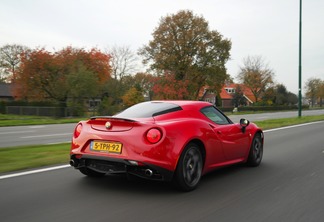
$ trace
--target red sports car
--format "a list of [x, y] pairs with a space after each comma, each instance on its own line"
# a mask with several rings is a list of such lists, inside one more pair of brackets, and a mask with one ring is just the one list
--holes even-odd
[[81, 121], [77, 124], [72, 139], [70, 164], [84, 174], [90, 176], [101, 176], [112, 173], [125, 173], [130, 176], [137, 176], [142, 178], [155, 180], [174, 181], [177, 186], [183, 190], [188, 191], [195, 189], [203, 175], [217, 168], [238, 163], [246, 163], [251, 166], [258, 166], [262, 160], [264, 136], [262, 130], [245, 119], [241, 119], [240, 123], [234, 123], [217, 108], [208, 102], [196, 101], [150, 101], [137, 104], [113, 116], [97, 116], [85, 121]]

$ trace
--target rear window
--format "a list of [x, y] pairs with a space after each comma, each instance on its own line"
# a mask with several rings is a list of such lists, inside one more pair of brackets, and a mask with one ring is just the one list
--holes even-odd
[[145, 118], [152, 117], [168, 113], [178, 111], [183, 109], [179, 106], [175, 104], [162, 102], [143, 102], [145, 103], [140, 103], [130, 107], [119, 113], [113, 116], [123, 118]]

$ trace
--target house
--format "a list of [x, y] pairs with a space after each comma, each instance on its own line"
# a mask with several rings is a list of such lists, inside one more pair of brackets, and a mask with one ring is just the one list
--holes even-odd
[[14, 100], [14, 96], [12, 94], [11, 90], [12, 84], [8, 83], [0, 83], [0, 101], [12, 101]]
[[[247, 106], [249, 106], [255, 103], [255, 98], [252, 92], [249, 88], [242, 84], [228, 83], [226, 83], [222, 88], [219, 95], [221, 100], [220, 105], [221, 103], [221, 107], [226, 108], [234, 107], [234, 97], [237, 89], [239, 88], [241, 91], [245, 100], [246, 107]], [[209, 102], [216, 104], [217, 96], [215, 92], [205, 87], [201, 92], [200, 95], [201, 100]]]

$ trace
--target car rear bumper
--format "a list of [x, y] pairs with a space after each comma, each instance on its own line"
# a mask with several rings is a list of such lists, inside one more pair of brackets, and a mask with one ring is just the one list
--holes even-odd
[[96, 156], [84, 154], [82, 155], [71, 155], [70, 161], [70, 165], [77, 169], [84, 168], [88, 168], [94, 171], [101, 173], [113, 174], [120, 173], [124, 173], [129, 174], [140, 177], [146, 179], [164, 181], [171, 181], [173, 177], [174, 172], [158, 166], [150, 164], [144, 163], [139, 164], [135, 161], [128, 160], [124, 159], [115, 158], [100, 156]]

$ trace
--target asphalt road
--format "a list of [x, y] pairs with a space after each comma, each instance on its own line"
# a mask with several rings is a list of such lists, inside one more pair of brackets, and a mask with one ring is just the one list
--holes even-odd
[[59, 222], [84, 221], [98, 222], [103, 221], [159, 221], [168, 222], [175, 221], [179, 222], [204, 221], [257, 221], [298, 221], [313, 222], [324, 221], [324, 121], [312, 124], [286, 129], [265, 132], [264, 160], [258, 168], [251, 168], [241, 165], [218, 170], [203, 177], [200, 186], [193, 192], [183, 193], [176, 190], [169, 184], [141, 180], [129, 182], [123, 176], [108, 176], [97, 179], [85, 177], [71, 167], [58, 170], [4, 179], [0, 179], [0, 217], [2, 222], [25, 221], [42, 222], [61, 221]]
[[71, 140], [74, 128], [76, 126], [76, 122], [72, 124], [61, 124], [39, 125], [22, 126], [6, 127], [0, 127], [0, 147], [8, 147], [24, 145], [28, 145], [47, 144], [59, 143], [70, 142]]
[[[8, 147], [24, 145], [50, 144], [55, 143], [62, 143], [71, 141], [72, 134], [76, 123], [71, 124], [59, 124], [45, 125], [27, 126], [5, 127], [0, 127], [0, 147]], [[288, 112], [284, 112], [268, 113], [257, 114], [235, 115], [231, 115], [229, 116], [233, 121], [238, 123], [241, 118], [245, 118], [251, 121], [256, 121], [269, 119], [280, 118], [294, 117], [298, 116], [297, 111], [292, 111]], [[310, 115], [324, 115], [324, 109], [321, 110], [317, 110], [303, 111], [302, 114], [303, 116]]]

